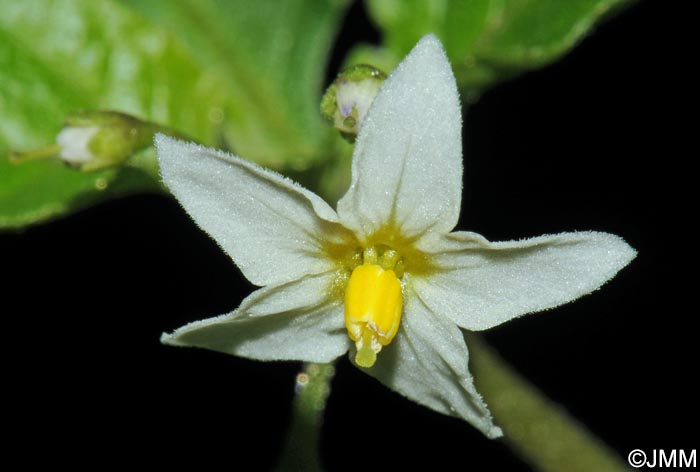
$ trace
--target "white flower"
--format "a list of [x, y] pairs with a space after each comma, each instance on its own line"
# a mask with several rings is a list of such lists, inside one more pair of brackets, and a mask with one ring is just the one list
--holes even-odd
[[459, 217], [462, 180], [461, 109], [454, 77], [439, 41], [431, 35], [424, 37], [384, 83], [359, 133], [353, 157], [351, 186], [334, 211], [321, 198], [281, 176], [232, 155], [157, 135], [156, 144], [164, 181], [194, 220], [222, 246], [252, 283], [264, 287], [254, 292], [232, 313], [186, 325], [161, 339], [166, 344], [201, 347], [260, 360], [291, 359], [326, 363], [349, 351], [357, 366], [392, 389], [436, 411], [465, 419], [491, 438], [502, 435], [473, 384], [468, 368], [468, 352], [460, 329], [484, 330], [524, 314], [555, 307], [595, 290], [612, 277], [634, 257], [636, 252], [617, 236], [595, 232], [562, 233], [518, 241], [492, 243], [472, 232], [452, 232]]

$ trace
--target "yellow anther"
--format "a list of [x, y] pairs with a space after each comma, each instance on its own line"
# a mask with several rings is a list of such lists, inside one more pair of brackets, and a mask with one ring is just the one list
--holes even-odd
[[398, 330], [400, 322], [402, 309], [402, 300], [401, 283], [392, 269], [385, 269], [375, 263], [367, 263], [367, 251], [365, 251], [365, 263], [354, 269], [347, 284], [345, 295], [345, 322], [349, 337], [355, 342], [357, 348], [356, 363], [363, 367], [370, 367], [376, 362], [376, 354], [380, 352], [381, 348], [391, 342]]

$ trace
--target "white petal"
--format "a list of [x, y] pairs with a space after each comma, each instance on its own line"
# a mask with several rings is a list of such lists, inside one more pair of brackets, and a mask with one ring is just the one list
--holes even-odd
[[162, 335], [161, 342], [171, 345], [199, 347], [234, 355], [262, 360], [300, 360], [310, 362], [329, 362], [347, 351], [349, 342], [344, 325], [342, 302], [327, 297], [333, 281], [333, 273], [327, 273], [308, 277], [279, 286], [271, 286], [260, 289], [246, 298], [238, 309], [229, 314], [188, 324], [172, 333]]
[[616, 235], [597, 232], [577, 232], [543, 236], [526, 240], [490, 243], [481, 236], [470, 233], [454, 233], [433, 244], [431, 259], [440, 269], [428, 276], [414, 280], [413, 287], [433, 311], [446, 315], [461, 327], [471, 330], [484, 330], [524, 314], [552, 308], [594, 291], [611, 278], [635, 257], [636, 251]]
[[279, 175], [235, 156], [194, 144], [181, 142], [162, 135], [156, 135], [156, 145], [163, 181], [198, 225], [213, 237], [235, 262], [250, 281], [257, 285], [279, 284], [308, 274], [324, 272], [333, 264], [323, 253], [323, 240], [332, 241], [342, 237], [346, 231], [338, 224], [335, 212], [317, 196]]
[[338, 203], [338, 213], [343, 224], [353, 229], [360, 237], [367, 236], [386, 225], [394, 225], [404, 236], [411, 237], [431, 231], [441, 234], [450, 231], [456, 224], [460, 211], [462, 176], [461, 109], [454, 76], [439, 40], [431, 34], [422, 39], [384, 83], [373, 103], [359, 133], [353, 156], [351, 185], [347, 193]]
[[56, 143], [61, 147], [60, 156], [63, 160], [73, 164], [80, 164], [88, 162], [96, 158], [89, 148], [90, 142], [100, 129], [100, 126], [85, 126], [79, 127], [73, 126], [69, 126], [62, 129], [56, 137]]
[[468, 351], [461, 332], [453, 322], [432, 312], [417, 296], [409, 296], [399, 331], [395, 339], [378, 354], [376, 364], [370, 369], [361, 369], [377, 379], [390, 388], [421, 404], [441, 413], [464, 419], [490, 438], [496, 438], [502, 435], [501, 429], [494, 425], [489, 410], [474, 386], [472, 377], [468, 369]]

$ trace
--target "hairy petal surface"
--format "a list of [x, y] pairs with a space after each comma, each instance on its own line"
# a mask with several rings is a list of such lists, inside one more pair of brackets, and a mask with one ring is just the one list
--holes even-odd
[[156, 148], [164, 182], [197, 224], [213, 238], [234, 261], [249, 280], [256, 285], [280, 284], [303, 276], [330, 270], [332, 262], [323, 252], [324, 243], [335, 241], [348, 237], [347, 231], [338, 224], [335, 212], [319, 197], [280, 175], [230, 154], [190, 143], [186, 143], [161, 135], [156, 135]]
[[363, 371], [376, 378], [385, 385], [418, 403], [441, 413], [466, 420], [490, 438], [501, 437], [502, 431], [493, 424], [490, 412], [473, 385], [473, 380], [468, 368], [468, 351], [461, 332], [452, 321], [431, 311], [423, 301], [415, 295], [408, 297], [401, 328], [392, 343], [381, 351], [374, 366]]
[[455, 79], [441, 44], [432, 34], [423, 38], [383, 84], [360, 130], [353, 157], [351, 187], [338, 204], [338, 213], [343, 224], [355, 231], [361, 239], [386, 226], [392, 226], [409, 239], [427, 232], [441, 234], [449, 231], [456, 225], [460, 210], [462, 177], [461, 110]]
[[431, 245], [431, 259], [440, 268], [432, 275], [414, 280], [413, 287], [432, 310], [445, 315], [463, 328], [471, 330], [485, 330], [522, 315], [555, 307], [594, 291], [610, 279], [633, 259], [637, 252], [616, 235], [599, 232], [577, 232], [543, 236], [519, 241], [491, 242], [473, 233], [459, 232], [450, 234]]
[[238, 309], [229, 314], [191, 323], [170, 334], [164, 334], [161, 339], [164, 344], [204, 348], [229, 354], [261, 360], [298, 360], [323, 363], [331, 361], [347, 351], [349, 342], [344, 325], [342, 302], [328, 298], [328, 291], [333, 281], [333, 273], [325, 273], [307, 277], [278, 286], [270, 286], [258, 290], [246, 298]]

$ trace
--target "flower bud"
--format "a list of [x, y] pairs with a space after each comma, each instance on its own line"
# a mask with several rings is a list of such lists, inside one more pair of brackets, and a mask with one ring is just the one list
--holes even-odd
[[68, 163], [76, 166], [85, 171], [92, 171], [119, 164], [137, 152], [151, 145], [157, 128], [154, 124], [140, 120], [127, 114], [110, 111], [82, 111], [69, 116], [65, 126], [57, 136], [56, 141], [60, 148], [59, 157]]
[[386, 76], [383, 72], [371, 66], [362, 64], [351, 67], [341, 72], [332, 84], [327, 89], [321, 101], [321, 112], [348, 141], [353, 142], [368, 111]]
[[81, 111], [68, 116], [66, 123], [56, 137], [56, 143], [44, 148], [20, 153], [15, 152], [10, 155], [11, 161], [16, 162], [53, 157], [58, 157], [65, 162], [84, 171], [93, 171], [120, 164], [136, 153], [152, 144], [154, 135], [157, 131], [178, 135], [156, 124], [141, 120], [123, 113], [112, 111]]

